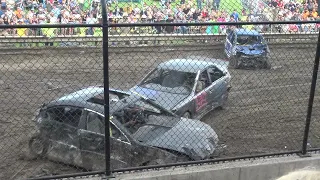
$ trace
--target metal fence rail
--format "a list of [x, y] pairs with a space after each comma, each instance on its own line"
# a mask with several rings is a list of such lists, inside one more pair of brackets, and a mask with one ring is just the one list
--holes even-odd
[[[180, 45], [182, 46], [187, 45], [198, 45], [202, 43], [214, 44], [219, 45], [225, 41], [226, 35], [219, 35], [197, 34], [142, 34], [138, 35], [108, 35], [108, 45], [114, 48], [117, 47], [129, 47], [133, 45], [136, 46], [143, 46], [147, 45], [158, 46], [162, 44], [175, 46]], [[0, 41], [2, 48], [24, 47], [22, 48], [31, 47], [42, 47], [46, 46], [50, 43], [55, 43], [55, 47], [64, 46], [62, 47], [69, 46], [79, 47], [84, 46], [102, 46], [102, 37], [88, 36], [81, 36], [68, 35], [64, 36], [49, 37], [41, 36], [34, 36], [28, 37], [10, 36], [0, 37]], [[306, 34], [296, 33], [262, 33], [266, 41], [270, 44], [288, 44], [299, 43], [312, 44], [316, 43], [317, 33], [310, 33]]]

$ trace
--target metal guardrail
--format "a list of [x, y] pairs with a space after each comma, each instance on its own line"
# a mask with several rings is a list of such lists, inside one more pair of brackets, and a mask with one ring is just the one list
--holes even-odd
[[[129, 35], [109, 35], [108, 39], [110, 47], [130, 47], [133, 43], [135, 46], [140, 45], [155, 45], [153, 46], [162, 45], [194, 45], [206, 43], [207, 44], [221, 44], [221, 42], [224, 42], [226, 35], [222, 34], [217, 35], [203, 34], [131, 34]], [[89, 46], [91, 45], [98, 46], [102, 44], [102, 37], [94, 36], [87, 36], [67, 35], [62, 36], [51, 37], [39, 36], [27, 36], [23, 37], [13, 36], [0, 36], [0, 40], [1, 48], [24, 47], [41, 47], [50, 45], [51, 46]], [[269, 44], [294, 43], [302, 43], [311, 44], [316, 43], [318, 33], [262, 33], [265, 39]]]

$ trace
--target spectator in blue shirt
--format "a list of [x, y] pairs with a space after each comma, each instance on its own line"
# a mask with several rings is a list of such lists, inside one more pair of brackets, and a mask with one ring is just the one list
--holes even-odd
[[56, 7], [58, 6], [53, 6], [53, 8], [51, 12], [53, 13], [55, 17], [58, 17], [61, 11], [60, 8]]
[[235, 9], [234, 11], [231, 15], [234, 19], [237, 23], [239, 20], [239, 15], [237, 11]]

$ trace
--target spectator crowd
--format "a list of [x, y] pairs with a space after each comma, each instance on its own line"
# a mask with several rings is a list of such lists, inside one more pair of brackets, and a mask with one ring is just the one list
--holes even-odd
[[[202, 0], [190, 1], [182, 0], [178, 2], [171, 0], [160, 0], [160, 6], [143, 4], [138, 7], [133, 7], [129, 2], [127, 7], [117, 7], [117, 2], [113, 0], [108, 2], [108, 16], [110, 23], [131, 23], [146, 22], [150, 23], [157, 22], [166, 22], [170, 23], [175, 22], [233, 22], [246, 21], [250, 22], [261, 21], [289, 21], [293, 20], [300, 21], [316, 20], [319, 18], [317, 10], [318, 8], [317, 0], [304, 0], [302, 3], [297, 0], [261, 0], [259, 7], [252, 11], [245, 8], [240, 11], [235, 10], [232, 12], [228, 12], [220, 8], [220, 0]], [[0, 24], [12, 25], [19, 24], [76, 24], [81, 23], [92, 24], [99, 23], [101, 20], [99, 1], [95, 0], [90, 1], [89, 6], [86, 0], [1, 0], [0, 19]], [[164, 27], [142, 28], [130, 28], [130, 33], [158, 33], [165, 32], [170, 33], [174, 32], [187, 33], [192, 31], [197, 32], [213, 34], [220, 33], [225, 33], [228, 27], [222, 26], [193, 27], [195, 28], [183, 27]], [[261, 32], [269, 31], [273, 28], [275, 31], [306, 32], [315, 31], [319, 28], [317, 24], [295, 24], [270, 27], [272, 25], [245, 25], [244, 28], [257, 30]], [[78, 28], [64, 28], [53, 31], [57, 34], [71, 35], [76, 34], [81, 34], [94, 35], [100, 28], [88, 28], [84, 29]], [[47, 35], [40, 29], [28, 29], [27, 31], [20, 29], [7, 29], [5, 30], [0, 30], [0, 35], [5, 35], [10, 34], [17, 35]], [[115, 32], [121, 31], [118, 27], [110, 29]]]

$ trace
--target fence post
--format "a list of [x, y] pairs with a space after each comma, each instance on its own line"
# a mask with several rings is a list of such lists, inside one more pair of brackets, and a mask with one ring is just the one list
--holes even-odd
[[313, 71], [312, 82], [310, 91], [308, 107], [306, 121], [304, 134], [302, 150], [302, 154], [303, 156], [307, 154], [307, 146], [311, 120], [313, 104], [315, 92], [319, 66], [320, 50], [320, 32], [319, 30], [318, 38], [316, 54], [315, 58]]
[[108, 68], [109, 70], [108, 63], [108, 20], [106, 6], [106, 2], [105, 0], [101, 0], [102, 16], [102, 22], [103, 40], [103, 44], [102, 48], [103, 52], [103, 63], [104, 93], [104, 100], [105, 128], [105, 164], [106, 168], [105, 170], [105, 174], [108, 178], [111, 174], [111, 169], [110, 164], [111, 166], [110, 155], [110, 127], [109, 120], [110, 116], [109, 107], [109, 83]]

